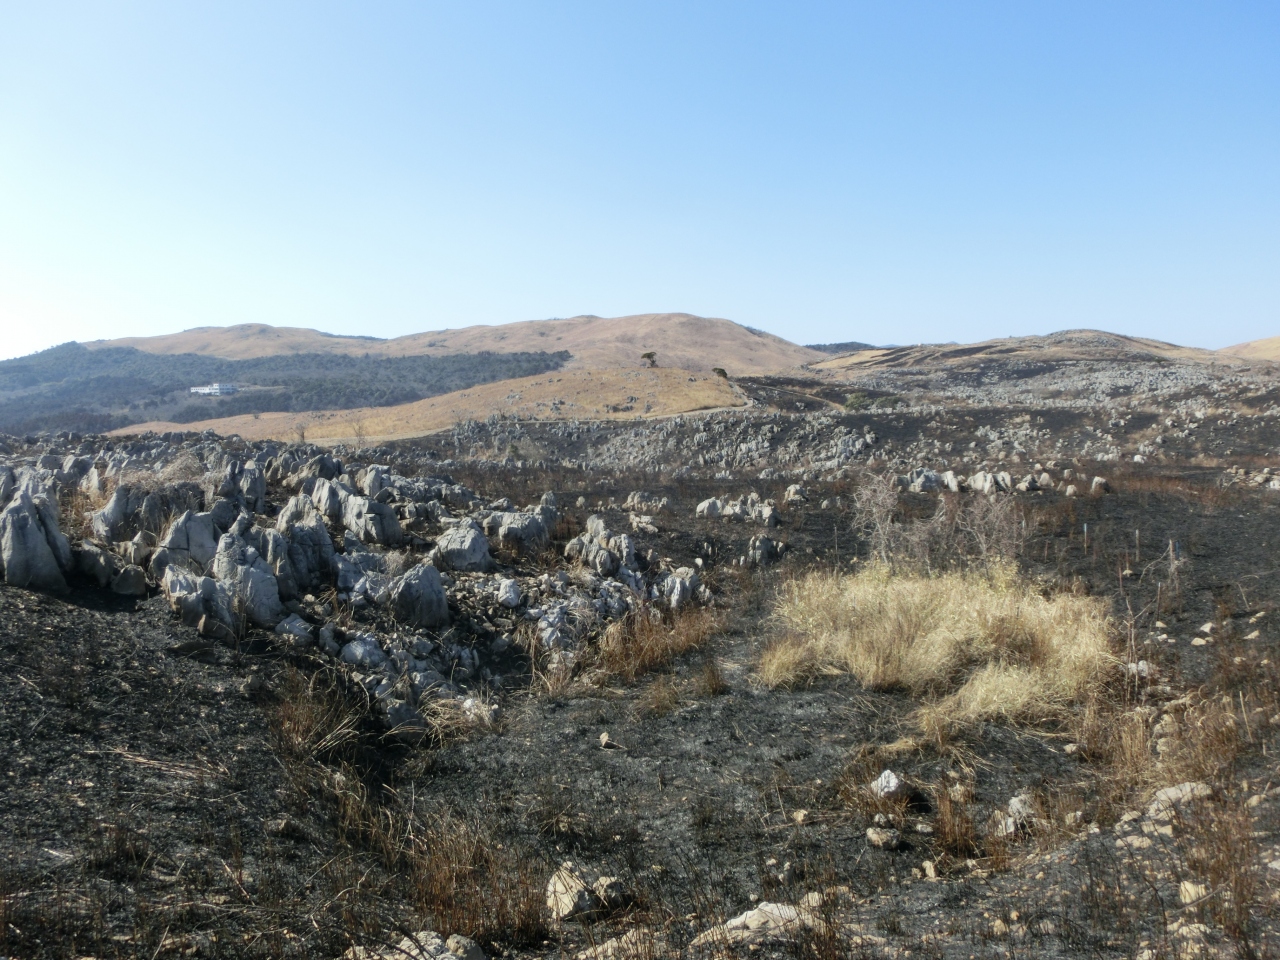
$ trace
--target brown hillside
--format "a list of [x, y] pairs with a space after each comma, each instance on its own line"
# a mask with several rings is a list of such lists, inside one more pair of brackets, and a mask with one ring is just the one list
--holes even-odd
[[325, 443], [353, 439], [360, 431], [369, 442], [421, 436], [447, 429], [462, 419], [483, 419], [492, 414], [513, 415], [522, 419], [629, 419], [666, 416], [699, 410], [741, 406], [744, 402], [741, 392], [728, 381], [718, 376], [665, 367], [653, 369], [585, 371], [574, 370], [498, 382], [398, 406], [300, 413], [265, 413], [183, 424], [156, 422], [133, 425], [115, 432], [122, 435], [147, 432], [214, 430], [224, 436], [237, 434], [247, 439], [294, 440], [303, 426], [308, 440]]
[[1250, 360], [1280, 361], [1280, 336], [1255, 340], [1220, 349], [1216, 352], [1222, 355]]
[[1213, 351], [1184, 347], [1160, 341], [1091, 330], [1071, 330], [1048, 335], [1004, 338], [972, 344], [929, 344], [865, 350], [832, 358], [811, 365], [813, 369], [835, 373], [863, 368], [888, 367], [902, 368], [936, 366], [968, 367], [995, 360], [1004, 361], [1053, 362], [1076, 360], [1149, 360], [1158, 358], [1221, 363], [1231, 359]]
[[770, 334], [753, 331], [728, 320], [666, 313], [613, 318], [585, 316], [562, 320], [527, 321], [493, 326], [478, 325], [452, 330], [427, 332], [386, 340], [331, 336], [314, 330], [256, 324], [197, 328], [176, 334], [143, 338], [139, 337], [87, 343], [89, 349], [122, 345], [158, 354], [195, 353], [237, 359], [296, 353], [325, 353], [385, 356], [435, 355], [482, 352], [568, 351], [574, 356], [567, 369], [593, 369], [640, 366], [642, 353], [656, 351], [659, 365], [706, 372], [720, 366], [734, 376], [780, 372], [825, 359], [826, 355]]

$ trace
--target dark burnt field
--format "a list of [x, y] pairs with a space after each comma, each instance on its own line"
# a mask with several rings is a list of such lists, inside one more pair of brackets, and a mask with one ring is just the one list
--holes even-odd
[[[130, 601], [80, 581], [61, 599], [0, 585], [0, 763], [7, 783], [0, 797], [0, 957], [336, 957], [355, 946], [382, 947], [420, 929], [468, 935], [489, 955], [562, 957], [629, 934], [633, 952], [615, 944], [595, 956], [998, 957], [1272, 956], [1276, 949], [1277, 776], [1280, 491], [1225, 481], [1224, 462], [1121, 464], [1062, 459], [1057, 468], [1106, 477], [1111, 492], [1067, 497], [1053, 489], [1008, 495], [1018, 573], [1042, 596], [1100, 597], [1108, 613], [1112, 660], [1100, 697], [1068, 718], [1036, 723], [988, 720], [929, 736], [915, 719], [921, 696], [830, 671], [773, 686], [760, 680], [761, 657], [783, 630], [775, 614], [779, 591], [811, 570], [856, 575], [875, 549], [857, 500], [873, 473], [805, 483], [804, 500], [784, 503], [789, 482], [454, 464], [453, 478], [485, 497], [530, 501], [550, 489], [563, 507], [551, 547], [535, 557], [499, 556], [502, 574], [526, 578], [561, 569], [578, 577], [562, 550], [594, 514], [625, 530], [633, 490], [669, 499], [636, 544], [648, 564], [700, 568], [712, 602], [664, 620], [664, 650], [628, 661], [606, 651], [602, 634], [571, 676], [550, 673], [520, 646], [492, 657], [504, 673], [493, 725], [442, 724], [420, 744], [393, 739], [374, 721], [367, 694], [331, 659], [285, 647], [274, 634], [250, 629], [238, 642], [208, 640], [175, 620], [162, 596]], [[623, 896], [586, 922], [556, 922], [546, 913], [546, 881], [567, 860], [587, 878], [617, 877]], [[810, 905], [813, 922], [750, 937], [714, 933], [717, 925], [765, 903]], [[694, 516], [700, 501], [754, 492], [781, 505], [779, 526]], [[1140, 826], [1154, 791], [1182, 782], [1206, 783], [1209, 793], [1179, 812], [1169, 833]], [[900, 493], [891, 520], [903, 532], [978, 494]], [[939, 571], [966, 558], [908, 544], [894, 561]], [[775, 564], [736, 565], [764, 532], [786, 547]], [[888, 768], [910, 787], [895, 798], [872, 797], [866, 785]], [[928, 422], [873, 420], [879, 432], [906, 445]], [[1023, 795], [1032, 811], [1007, 834], [991, 827]], [[1266, 457], [1237, 440], [1235, 462], [1261, 468]], [[868, 827], [896, 829], [896, 849], [869, 843]], [[456, 634], [485, 651], [486, 633]], [[451, 596], [456, 621], [473, 613]]]

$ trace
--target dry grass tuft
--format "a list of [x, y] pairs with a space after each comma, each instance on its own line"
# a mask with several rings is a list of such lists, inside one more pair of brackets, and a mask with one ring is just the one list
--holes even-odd
[[764, 651], [758, 670], [759, 680], [770, 686], [786, 686], [824, 673], [853, 675], [868, 689], [900, 689], [927, 700], [916, 715], [924, 731], [941, 739], [947, 730], [990, 719], [1029, 722], [1063, 717], [1071, 705], [1087, 699], [1099, 689], [1112, 659], [1105, 605], [1096, 599], [1066, 595], [1046, 599], [1008, 567], [932, 575], [893, 572], [877, 564], [857, 574], [812, 573], [787, 585], [780, 598], [775, 615], [788, 632]]
[[697, 683], [698, 691], [705, 697], [717, 697], [728, 693], [730, 689], [729, 683], [722, 670], [719, 660], [713, 656], [708, 656], [702, 668], [697, 675]]
[[679, 692], [673, 680], [666, 675], [655, 678], [643, 691], [637, 701], [637, 708], [642, 714], [652, 716], [664, 716], [673, 712], [679, 705]]
[[712, 611], [704, 608], [687, 607], [680, 611], [663, 613], [654, 608], [643, 609], [609, 625], [600, 639], [598, 652], [605, 670], [628, 681], [663, 667], [686, 652], [703, 646], [718, 630], [718, 622]]

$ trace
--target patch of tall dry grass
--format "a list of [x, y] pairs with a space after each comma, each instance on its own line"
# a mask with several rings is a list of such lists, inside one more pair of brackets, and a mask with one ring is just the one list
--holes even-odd
[[598, 651], [602, 664], [607, 672], [629, 681], [664, 667], [678, 657], [707, 643], [720, 628], [715, 613], [705, 608], [687, 607], [677, 612], [646, 608], [633, 612], [609, 625], [600, 638]]
[[869, 690], [901, 689], [924, 700], [915, 718], [927, 732], [936, 733], [984, 720], [1039, 721], [1063, 716], [1069, 707], [1096, 693], [1114, 659], [1110, 651], [1110, 626], [1101, 600], [1067, 595], [1044, 598], [1011, 567], [1000, 565], [981, 571], [960, 571], [931, 575], [918, 572], [895, 572], [878, 564], [852, 575], [814, 572], [785, 585], [774, 611], [784, 633], [764, 651], [758, 667], [759, 681], [770, 687], [788, 686], [821, 674], [850, 674]]

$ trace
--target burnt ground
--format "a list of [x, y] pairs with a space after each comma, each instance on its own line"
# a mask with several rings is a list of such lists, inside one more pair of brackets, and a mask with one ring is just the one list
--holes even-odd
[[[868, 940], [842, 954], [808, 945], [765, 945], [764, 954], [958, 956], [1171, 956], [1191, 942], [1228, 955], [1270, 955], [1276, 908], [1269, 871], [1258, 870], [1242, 924], [1180, 902], [1178, 877], [1117, 850], [1110, 826], [1152, 786], [1117, 783], [1112, 753], [1065, 750], [1075, 731], [987, 724], [945, 745], [920, 742], [908, 718], [916, 703], [900, 693], [864, 691], [847, 678], [826, 678], [798, 689], [769, 691], [752, 682], [753, 662], [770, 635], [769, 598], [778, 581], [809, 566], [854, 568], [859, 549], [846, 507], [853, 480], [811, 488], [809, 504], [788, 508], [776, 536], [790, 547], [781, 565], [749, 572], [729, 566], [760, 527], [690, 519], [700, 498], [724, 492], [781, 496], [781, 484], [684, 481], [667, 485], [648, 476], [643, 487], [674, 502], [640, 546], [684, 564], [703, 558], [723, 629], [707, 644], [632, 682], [599, 675], [553, 690], [532, 679], [509, 686], [498, 725], [415, 747], [386, 741], [360, 718], [359, 699], [319, 661], [279, 650], [268, 636], [252, 634], [240, 649], [208, 644], [173, 620], [159, 597], [133, 605], [82, 586], [66, 601], [0, 586], [0, 761], [7, 783], [0, 797], [0, 956], [337, 956], [354, 943], [382, 943], [422, 927], [472, 933], [492, 953], [558, 956], [659, 917], [675, 942], [764, 900], [794, 902], [810, 890], [846, 886], [845, 916], [863, 924]], [[1075, 590], [1109, 598], [1119, 644], [1156, 667], [1149, 683], [1115, 688], [1116, 711], [1189, 693], [1233, 710], [1232, 745], [1207, 772], [1223, 810], [1246, 810], [1253, 821], [1237, 855], [1265, 864], [1280, 857], [1273, 787], [1280, 629], [1280, 492], [1220, 486], [1220, 467], [1109, 467], [1113, 494], [1068, 500], [1053, 492], [1021, 496], [1028, 532], [1020, 563], [1049, 590]], [[876, 811], [857, 789], [887, 765], [917, 784], [971, 784], [971, 818], [982, 822], [1020, 790], [1033, 790], [1053, 828], [959, 854], [913, 826], [932, 823], [937, 812], [927, 790], [900, 811], [906, 844], [895, 852], [869, 848], [864, 834]], [[477, 843], [466, 856], [480, 873], [510, 869], [515, 880], [468, 879], [483, 895], [445, 907], [435, 880], [440, 868], [390, 854], [368, 811], [410, 805], [428, 818], [447, 815]], [[566, 858], [589, 874], [621, 877], [633, 906], [595, 928], [527, 919], [511, 902], [540, 901], [546, 877]], [[486, 472], [473, 483], [493, 497], [523, 485], [555, 488], [564, 503], [585, 495], [591, 507], [569, 510], [568, 528], [579, 526], [598, 501], [621, 503], [640, 479], [575, 473], [515, 477]], [[290, 739], [288, 707], [333, 684], [332, 699], [355, 717], [340, 744]], [[906, 511], [928, 512], [934, 499], [906, 496]], [[1171, 590], [1166, 551], [1185, 562]], [[1209, 643], [1191, 644], [1206, 621], [1217, 625]], [[924, 860], [938, 865], [940, 880], [919, 876]], [[625, 528], [625, 514], [605, 509], [611, 527]], [[1080, 811], [1079, 824], [1063, 830], [1063, 813]]]

